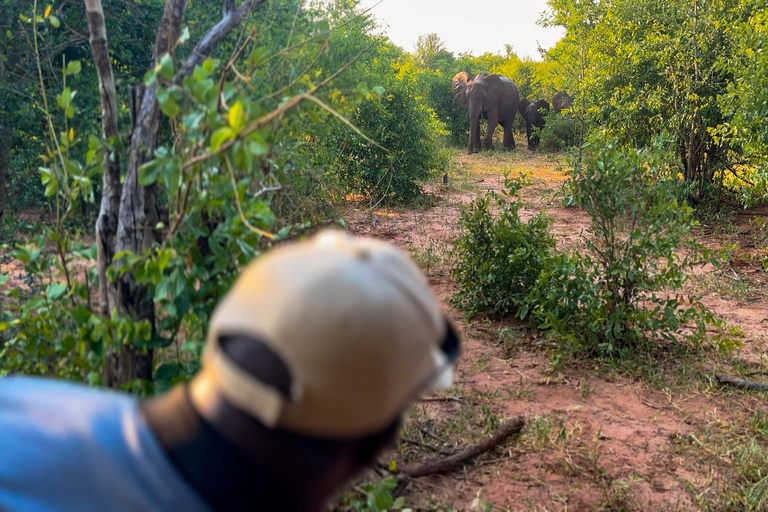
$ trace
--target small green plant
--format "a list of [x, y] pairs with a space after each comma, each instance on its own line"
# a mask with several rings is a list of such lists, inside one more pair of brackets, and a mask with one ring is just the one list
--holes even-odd
[[395, 497], [394, 492], [397, 486], [397, 480], [393, 477], [386, 477], [375, 482], [367, 482], [355, 488], [355, 492], [351, 495], [342, 500], [342, 503], [346, 501], [348, 505], [341, 510], [346, 510], [360, 512], [384, 512], [392, 510], [411, 510], [406, 507], [404, 497]]
[[[573, 198], [591, 216], [591, 228], [583, 240], [589, 251], [562, 254], [550, 259], [528, 301], [540, 326], [552, 329], [567, 344], [605, 355], [628, 355], [641, 341], [656, 340], [703, 342], [707, 325], [722, 329], [725, 325], [694, 296], [685, 296], [680, 292], [689, 278], [687, 272], [695, 263], [711, 257], [689, 234], [694, 223], [691, 208], [677, 201], [675, 183], [667, 177], [675, 175], [673, 159], [667, 152], [656, 150], [625, 150], [612, 143], [602, 146], [587, 146], [581, 165], [575, 163], [570, 173], [569, 189]], [[719, 336], [713, 340], [719, 349], [733, 349], [737, 344], [731, 337]], [[521, 317], [529, 311], [523, 308]]]
[[526, 223], [522, 221], [519, 215], [521, 203], [516, 193], [527, 183], [523, 177], [514, 178], [506, 176], [504, 189], [500, 194], [491, 192], [477, 199], [468, 207], [461, 212], [460, 221], [462, 233], [454, 248], [454, 266], [452, 274], [459, 287], [451, 301], [471, 316], [481, 312], [495, 316], [515, 314], [524, 306], [526, 297], [535, 284], [555, 245], [554, 239], [550, 232], [551, 221], [541, 212]]

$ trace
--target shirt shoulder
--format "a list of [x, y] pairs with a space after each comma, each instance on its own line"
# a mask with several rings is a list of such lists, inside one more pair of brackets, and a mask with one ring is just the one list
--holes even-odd
[[137, 401], [129, 395], [48, 379], [12, 377], [0, 380], [0, 466], [0, 510], [37, 511], [137, 510], [142, 511], [183, 510], [197, 511], [207, 510], [206, 505], [188, 485], [167, 459], [152, 431], [139, 413]]

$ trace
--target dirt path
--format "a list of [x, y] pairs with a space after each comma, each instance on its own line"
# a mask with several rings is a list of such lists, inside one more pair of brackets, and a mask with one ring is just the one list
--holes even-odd
[[[711, 381], [714, 371], [733, 371], [732, 366], [764, 364], [768, 311], [766, 276], [749, 256], [758, 252], [758, 242], [749, 250], [751, 216], [741, 216], [730, 231], [701, 227], [706, 243], [714, 248], [733, 241], [743, 248], [729, 273], [711, 270], [698, 277], [696, 287], [706, 293], [706, 304], [745, 332], [745, 349], [729, 358], [714, 355], [681, 360], [669, 360], [634, 368], [610, 368], [588, 360], [560, 364], [542, 334], [515, 322], [462, 321], [461, 313], [446, 306], [447, 313], [464, 329], [465, 351], [458, 369], [458, 384], [448, 393], [450, 400], [423, 402], [412, 410], [404, 431], [408, 440], [391, 456], [401, 464], [430, 459], [438, 448], [443, 451], [479, 439], [505, 419], [522, 413], [529, 423], [520, 439], [481, 457], [479, 461], [451, 474], [413, 480], [403, 493], [410, 505], [421, 510], [486, 510], [486, 502], [492, 502], [494, 510], [723, 510], [733, 500], [738, 511], [747, 508], [749, 497], [738, 489], [751, 486], [744, 463], [736, 458], [748, 448], [747, 441], [768, 441], [768, 421], [761, 416], [766, 396], [723, 389]], [[456, 287], [449, 276], [452, 244], [459, 235], [458, 216], [461, 207], [486, 190], [503, 188], [503, 173], [530, 172], [532, 185], [522, 191], [524, 219], [544, 210], [552, 217], [559, 248], [574, 247], [589, 218], [577, 208], [564, 208], [558, 192], [564, 177], [558, 169], [564, 159], [522, 151], [468, 156], [457, 153], [448, 184], [430, 187], [436, 205], [420, 210], [378, 208], [373, 214], [357, 209], [346, 218], [352, 232], [388, 239], [409, 250], [429, 276], [439, 297], [447, 299]], [[768, 471], [768, 456], [762, 463], [762, 476]]]

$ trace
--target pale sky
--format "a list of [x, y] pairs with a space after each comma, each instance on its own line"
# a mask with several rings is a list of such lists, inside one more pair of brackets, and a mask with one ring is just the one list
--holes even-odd
[[[513, 45], [515, 53], [520, 57], [528, 56], [537, 60], [541, 58], [537, 49], [539, 45], [547, 50], [565, 33], [559, 28], [544, 28], [536, 24], [542, 11], [547, 9], [546, 0], [384, 0], [370, 12], [377, 18], [382, 29], [394, 43], [412, 53], [418, 35], [434, 32], [445, 42], [448, 49], [456, 54], [463, 51], [468, 51], [477, 56], [487, 52], [503, 54], [505, 43]], [[380, 0], [361, 0], [361, 8], [369, 8]]]

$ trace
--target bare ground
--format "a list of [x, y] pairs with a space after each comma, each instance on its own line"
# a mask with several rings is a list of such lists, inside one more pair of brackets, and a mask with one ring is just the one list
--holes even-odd
[[[699, 227], [697, 233], [711, 249], [733, 243], [730, 262], [723, 269], [705, 268], [698, 272], [693, 285], [711, 309], [744, 332], [744, 348], [731, 356], [708, 353], [669, 357], [626, 365], [586, 360], [559, 361], [546, 335], [515, 321], [462, 320], [462, 314], [446, 305], [445, 310], [464, 332], [465, 351], [458, 367], [458, 382], [447, 394], [451, 399], [422, 402], [411, 411], [405, 430], [406, 439], [391, 456], [399, 465], [423, 461], [484, 436], [502, 421], [522, 413], [528, 422], [521, 437], [450, 474], [411, 480], [402, 491], [409, 505], [419, 510], [723, 510], [768, 509], [768, 503], [750, 501], [753, 483], [744, 458], [751, 440], [766, 441], [768, 423], [762, 420], [766, 395], [721, 388], [713, 379], [714, 374], [764, 368], [768, 328], [768, 274], [761, 270], [758, 259], [768, 242], [759, 238], [754, 216], [765, 216], [766, 210], [741, 211], [716, 225]], [[387, 239], [409, 250], [431, 279], [437, 295], [446, 300], [456, 288], [449, 275], [452, 245], [459, 235], [458, 210], [482, 192], [503, 188], [504, 173], [529, 173], [532, 184], [522, 191], [524, 219], [544, 210], [552, 218], [559, 249], [575, 248], [589, 219], [580, 209], [562, 207], [563, 158], [519, 149], [513, 153], [495, 153], [469, 156], [457, 153], [455, 166], [449, 169], [449, 183], [427, 187], [435, 205], [419, 209], [379, 208], [372, 213], [361, 208], [351, 211], [346, 220], [353, 232]]]

